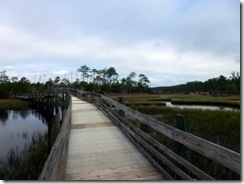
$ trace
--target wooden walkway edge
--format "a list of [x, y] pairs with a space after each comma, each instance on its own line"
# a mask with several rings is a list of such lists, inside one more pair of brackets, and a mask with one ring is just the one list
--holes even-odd
[[68, 147], [67, 159], [65, 180], [163, 180], [164, 178], [162, 174], [142, 155], [118, 127], [111, 122], [112, 121], [93, 105], [72, 96], [71, 126]]

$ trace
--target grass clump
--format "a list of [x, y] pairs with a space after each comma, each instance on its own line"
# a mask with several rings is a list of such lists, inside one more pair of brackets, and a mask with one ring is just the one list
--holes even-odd
[[128, 106], [164, 106], [167, 104], [165, 102], [155, 101], [157, 102], [149, 101], [140, 101], [136, 102], [126, 102], [125, 105]]
[[[190, 94], [165, 94], [161, 95], [147, 94], [133, 94], [125, 95], [121, 94], [120, 96], [124, 98], [125, 104], [129, 104], [130, 105], [134, 103], [134, 104], [150, 102], [154, 102], [155, 104], [161, 102], [170, 101], [174, 104], [195, 105], [208, 105], [227, 106], [240, 108], [240, 96], [214, 96], [210, 95]], [[111, 96], [113, 95], [109, 96], [109, 97], [117, 101], [118, 101], [119, 97], [118, 95], [116, 96]]]
[[220, 100], [217, 99], [213, 100], [208, 99], [204, 100], [197, 100], [181, 99], [173, 99], [171, 100], [172, 104], [176, 104], [193, 105], [208, 105], [225, 106], [238, 107], [239, 109], [240, 105], [240, 101]]
[[161, 121], [172, 126], [175, 126], [175, 114], [181, 114], [184, 118], [188, 126], [188, 132], [195, 135], [215, 143], [240, 153], [240, 112], [236, 111], [224, 111], [218, 110], [214, 111], [212, 110], [190, 109], [185, 109], [165, 107], [151, 106], [150, 107], [144, 106], [133, 106], [131, 107], [145, 114], [152, 115]]
[[[238, 111], [207, 110], [195, 109], [185, 109], [165, 107], [153, 106], [133, 106], [131, 107], [139, 111], [174, 127], [176, 127], [176, 114], [182, 115], [187, 125], [187, 132], [227, 148], [236, 152], [240, 153], [240, 112]], [[186, 147], [189, 153], [189, 157], [184, 159], [189, 161], [196, 166], [207, 173], [214, 178], [220, 180], [240, 180], [240, 175], [231, 170], [204, 156]], [[140, 129], [145, 132], [164, 145], [173, 151], [178, 154], [178, 143], [162, 134], [154, 130], [148, 126], [140, 123]], [[135, 125], [139, 122], [131, 122]], [[167, 155], [162, 154], [169, 159]]]
[[[240, 153], [240, 111], [209, 110], [201, 109], [185, 109], [160, 106], [155, 103], [170, 101], [173, 103], [177, 103], [189, 105], [197, 104], [204, 105], [211, 105], [239, 107], [240, 105], [240, 96], [217, 96], [193, 94], [184, 95], [180, 94], [171, 94], [169, 95], [131, 95], [123, 96], [125, 104], [136, 110], [148, 115], [176, 128], [176, 114], [179, 114], [183, 116], [188, 128], [186, 131], [194, 135], [227, 148], [236, 152]], [[188, 148], [189, 152], [189, 158], [184, 158], [214, 178], [220, 180], [240, 180], [240, 175], [204, 156]], [[133, 119], [130, 122], [155, 139], [173, 151], [178, 154], [178, 148], [179, 144], [175, 141], [156, 131], [150, 127]], [[162, 154], [170, 160], [169, 156]], [[172, 176], [178, 177], [173, 172]], [[117, 96], [113, 99], [118, 101]], [[167, 171], [171, 169], [164, 167]], [[191, 177], [195, 178], [197, 177], [193, 176]]]
[[32, 102], [22, 100], [14, 99], [8, 98], [10, 99], [0, 99], [0, 109], [18, 110], [20, 110], [28, 108], [28, 107], [31, 103]]
[[48, 148], [47, 133], [43, 134], [33, 134], [31, 143], [25, 147], [24, 151], [19, 152], [16, 150], [11, 149], [8, 153], [8, 154], [5, 159], [0, 160], [0, 178], [3, 180], [36, 180], [38, 179], [46, 160], [48, 156]]

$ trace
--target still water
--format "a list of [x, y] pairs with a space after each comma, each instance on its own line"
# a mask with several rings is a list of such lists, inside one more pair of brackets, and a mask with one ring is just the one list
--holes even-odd
[[59, 130], [61, 121], [61, 108], [57, 107], [42, 107], [42, 109], [32, 109], [15, 111], [11, 110], [0, 110], [0, 160], [7, 156], [10, 150], [14, 150], [16, 153], [20, 153], [31, 143], [33, 136], [38, 135], [42, 135], [48, 133], [48, 144], [50, 149], [53, 142], [54, 142]]
[[17, 152], [21, 152], [24, 148], [31, 140], [33, 135], [36, 134], [42, 134], [46, 132], [47, 132], [48, 128], [46, 120], [36, 111], [38, 110], [25, 110], [19, 111], [5, 110], [5, 112], [1, 110], [0, 123], [0, 141], [1, 139], [0, 146], [1, 146], [0, 153], [0, 157], [2, 157], [6, 156], [8, 152], [12, 149], [16, 151]]
[[167, 101], [165, 102], [166, 106], [167, 107], [178, 108], [185, 109], [183, 108], [194, 109], [202, 109], [207, 110], [205, 109], [210, 110], [225, 110], [230, 111], [234, 110], [237, 111], [240, 109], [228, 107], [215, 106], [205, 105], [175, 105], [170, 102], [171, 101]]

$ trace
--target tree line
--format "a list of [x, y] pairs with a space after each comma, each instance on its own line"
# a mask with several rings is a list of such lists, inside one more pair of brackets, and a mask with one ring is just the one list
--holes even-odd
[[54, 79], [50, 78], [45, 82], [37, 82], [33, 83], [25, 77], [19, 79], [15, 76], [10, 78], [5, 71], [0, 72], [0, 98], [8, 98], [11, 94], [24, 93], [34, 92], [47, 90], [53, 88], [65, 87], [69, 87], [81, 90], [88, 91], [92, 91], [98, 93], [108, 93], [112, 92], [117, 93], [138, 93], [149, 92], [172, 93], [181, 93], [200, 92], [221, 93], [236, 94], [240, 94], [240, 76], [239, 72], [232, 72], [228, 79], [222, 75], [218, 77], [209, 79], [204, 82], [199, 81], [187, 82], [186, 84], [174, 85], [176, 86], [149, 88], [150, 81], [146, 75], [142, 74], [136, 75], [138, 74], [134, 72], [130, 72], [128, 76], [121, 79], [119, 79], [119, 75], [114, 67], [99, 69], [92, 69], [86, 65], [84, 65], [77, 69], [77, 71], [80, 75], [79, 80], [78, 78], [73, 82], [66, 78], [67, 77], [61, 78], [60, 76], [56, 76]]
[[53, 88], [65, 87], [69, 87], [86, 91], [92, 91], [98, 93], [111, 93], [109, 92], [120, 93], [124, 92], [127, 93], [132, 93], [151, 92], [149, 87], [150, 81], [146, 75], [142, 74], [136, 75], [138, 74], [134, 72], [130, 72], [128, 76], [121, 79], [119, 79], [119, 75], [114, 67], [99, 69], [92, 69], [86, 65], [84, 65], [77, 69], [77, 71], [80, 75], [80, 79], [77, 78], [76, 81], [72, 82], [68, 79], [66, 77], [62, 78], [60, 76], [56, 76], [53, 80], [51, 77], [48, 81], [42, 83], [40, 82], [32, 83], [28, 78], [24, 77], [20, 79], [15, 76], [10, 78], [5, 71], [0, 72], [0, 98], [8, 98], [11, 94], [24, 93], [47, 90]]
[[240, 94], [240, 76], [239, 72], [232, 72], [228, 79], [225, 76], [221, 75], [218, 77], [209, 79], [204, 82], [199, 81], [187, 82], [186, 84], [182, 84], [168, 87], [159, 87], [153, 88], [154, 93], [155, 92], [170, 93], [181, 93], [200, 92], [198, 93], [204, 92], [208, 92], [211, 94]]

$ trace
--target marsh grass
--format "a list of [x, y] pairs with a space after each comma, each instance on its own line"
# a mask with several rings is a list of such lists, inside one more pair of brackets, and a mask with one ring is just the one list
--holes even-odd
[[[151, 116], [163, 122], [172, 126], [176, 127], [176, 114], [181, 114], [184, 118], [188, 128], [188, 132], [192, 134], [215, 143], [227, 148], [235, 151], [240, 153], [240, 112], [236, 111], [224, 111], [218, 110], [214, 111], [210, 110], [188, 109], [172, 108], [168, 107], [150, 106], [144, 106], [130, 106], [133, 108], [143, 113]], [[198, 167], [216, 179], [221, 180], [240, 180], [240, 175], [223, 166], [188, 148], [186, 148], [189, 154], [189, 158], [185, 158]], [[146, 125], [140, 123], [140, 129], [142, 130], [151, 136], [176, 153], [178, 148], [178, 143], [154, 130]], [[163, 164], [162, 164], [171, 175], [177, 178], [173, 171], [172, 171]], [[174, 163], [174, 161], [166, 155], [162, 154]], [[133, 124], [138, 126], [139, 122], [134, 121]], [[192, 173], [191, 175], [192, 177], [198, 179]], [[184, 170], [187, 171], [187, 169], [183, 167]]]
[[4, 158], [0, 160], [0, 179], [5, 180], [34, 180], [38, 179], [48, 155], [48, 148], [47, 133], [45, 134], [36, 133], [32, 135], [32, 139], [31, 143], [25, 146], [24, 150], [20, 152], [20, 151], [12, 149], [8, 152], [8, 155]]
[[[133, 94], [125, 95], [121, 94], [120, 96], [124, 98], [125, 104], [128, 103], [134, 103], [145, 102], [143, 103], [150, 102], [159, 102], [170, 101], [174, 104], [196, 105], [212, 105], [227, 106], [236, 107], [240, 108], [240, 96], [214, 96], [210, 95], [190, 94], [185, 95], [183, 94], [166, 94], [162, 95], [146, 94]], [[108, 97], [110, 97], [115, 100], [118, 101], [119, 97], [118, 95], [115, 96], [111, 95]]]
[[165, 102], [155, 101], [157, 102], [149, 101], [140, 101], [136, 102], [128, 102], [124, 104], [127, 106], [164, 106], [167, 104]]
[[201, 99], [196, 100], [182, 99], [173, 99], [171, 100], [172, 104], [176, 104], [193, 105], [214, 105], [221, 106], [238, 107], [239, 109], [240, 105], [240, 101], [226, 100], [216, 100], [218, 99], [212, 100], [208, 99], [204, 100], [199, 100]]
[[32, 102], [22, 100], [14, 99], [8, 98], [10, 99], [0, 99], [0, 109], [18, 110], [22, 109], [21, 110], [28, 108], [28, 107], [31, 103]]
[[[161, 95], [163, 96], [155, 95], [133, 95], [124, 97], [125, 104], [132, 108], [172, 126], [176, 127], [176, 114], [179, 114], [183, 116], [188, 128], [188, 132], [192, 134], [217, 144], [232, 150], [236, 152], [240, 153], [240, 111], [207, 110], [197, 109], [186, 109], [166, 107], [157, 105], [158, 102], [170, 101], [174, 103], [189, 104], [214, 105], [222, 105], [240, 107], [240, 96], [234, 96], [216, 97], [208, 95], [193, 95]], [[216, 179], [221, 180], [240, 180], [240, 175], [223, 166], [188, 148], [186, 148], [189, 155], [186, 159]], [[135, 125], [173, 151], [177, 153], [178, 143], [147, 126], [134, 120], [129, 120]], [[163, 163], [161, 164], [168, 172], [177, 179], [179, 178]], [[176, 162], [163, 153], [162, 154], [174, 163]], [[187, 172], [187, 168], [183, 166], [178, 166], [180, 167]], [[191, 177], [198, 179], [198, 178], [191, 173]], [[117, 100], [116, 96], [113, 100]]]
[[240, 152], [240, 112], [236, 111], [207, 110], [195, 109], [185, 109], [165, 107], [151, 106], [152, 107], [146, 106], [130, 106], [133, 108], [145, 114], [150, 115], [163, 122], [172, 126], [176, 126], [175, 119], [175, 114], [181, 114], [184, 118], [188, 126], [188, 132], [195, 135], [215, 143], [228, 148], [237, 152]]
[[[240, 152], [240, 111], [232, 111], [212, 110], [190, 109], [183, 109], [177, 108], [165, 107], [163, 102], [169, 100], [175, 102], [187, 104], [187, 103], [194, 104], [192, 103], [211, 104], [230, 104], [235, 105], [240, 104], [240, 96], [217, 96], [192, 94], [186, 95], [177, 94], [163, 95], [133, 94], [131, 95], [121, 95], [124, 99], [125, 105], [126, 105], [143, 113], [153, 116], [159, 120], [170, 125], [175, 126], [175, 115], [180, 114], [184, 117], [187, 124], [189, 128], [189, 133], [193, 134], [200, 137], [215, 143], [228, 148], [237, 152]], [[120, 96], [111, 96], [114, 100], [118, 101]]]

